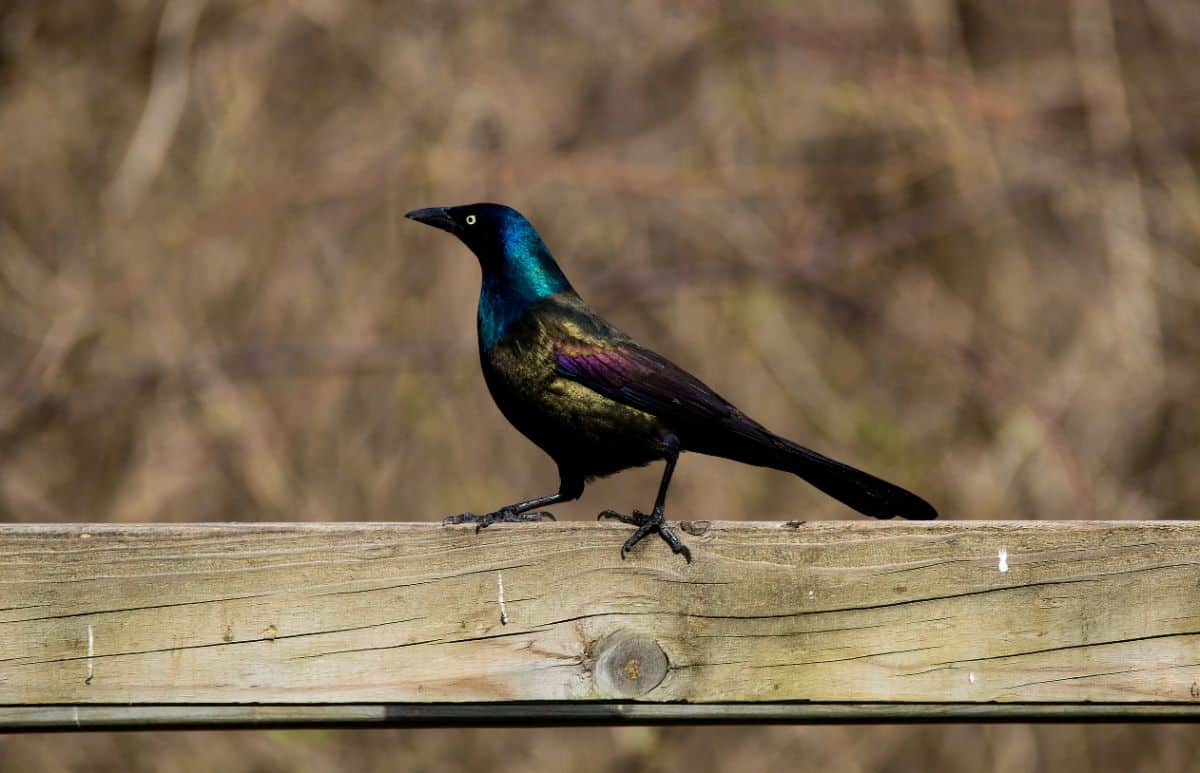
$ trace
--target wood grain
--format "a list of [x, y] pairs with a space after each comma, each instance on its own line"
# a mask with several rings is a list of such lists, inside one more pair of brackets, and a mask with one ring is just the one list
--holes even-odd
[[[736, 710], [696, 706], [630, 706], [680, 703], [760, 703], [758, 719], [912, 716], [1193, 716], [1200, 705], [1200, 522], [1080, 522], [810, 523], [794, 529], [778, 523], [698, 523], [687, 538], [698, 560], [689, 566], [650, 539], [623, 563], [617, 552], [629, 529], [607, 524], [566, 523], [492, 527], [483, 533], [424, 524], [12, 525], [0, 527], [0, 706], [0, 727], [69, 726], [74, 707], [97, 723], [172, 723], [169, 704], [192, 704], [215, 725], [305, 721], [418, 723], [437, 704], [549, 701], [592, 702], [572, 709], [583, 721], [630, 720], [736, 719]], [[443, 706], [441, 718], [471, 715], [467, 707]], [[299, 704], [292, 709], [234, 704]], [[508, 624], [501, 624], [500, 582]]]

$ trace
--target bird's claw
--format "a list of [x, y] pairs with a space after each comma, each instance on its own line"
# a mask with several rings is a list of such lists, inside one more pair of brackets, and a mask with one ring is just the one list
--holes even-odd
[[508, 508], [500, 508], [502, 509], [481, 515], [468, 512], [443, 518], [442, 525], [447, 526], [468, 523], [474, 523], [476, 533], [490, 525], [503, 522], [511, 523], [530, 522], [535, 522], [545, 519], [556, 521], [555, 515], [547, 511], [531, 512], [518, 512]]
[[609, 509], [605, 510], [598, 514], [597, 520], [608, 518], [614, 519], [626, 524], [636, 526], [637, 530], [624, 542], [620, 550], [621, 559], [625, 560], [628, 553], [641, 539], [651, 532], [656, 532], [671, 548], [673, 553], [682, 555], [689, 564], [692, 560], [690, 550], [668, 525], [661, 509], [656, 508], [652, 513], [647, 514], [635, 509], [631, 516]]
[[608, 519], [614, 519], [626, 524], [641, 527], [650, 517], [635, 508], [632, 515], [627, 515], [610, 509], [606, 509], [597, 515], [597, 520]]

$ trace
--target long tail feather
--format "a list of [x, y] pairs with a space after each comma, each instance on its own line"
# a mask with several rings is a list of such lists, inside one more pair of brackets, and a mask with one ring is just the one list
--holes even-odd
[[794, 473], [815, 487], [864, 515], [881, 519], [897, 517], [914, 520], [931, 520], [937, 517], [937, 511], [922, 498], [898, 486], [787, 440], [778, 437], [779, 452], [772, 467]]

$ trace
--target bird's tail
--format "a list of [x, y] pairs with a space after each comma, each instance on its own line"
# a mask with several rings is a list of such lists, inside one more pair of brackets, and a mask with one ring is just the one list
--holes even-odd
[[690, 449], [748, 463], [793, 473], [825, 493], [864, 515], [881, 519], [897, 517], [914, 520], [931, 520], [937, 517], [937, 511], [922, 498], [898, 486], [776, 435], [744, 415], [727, 425], [715, 441], [690, 443]]
[[794, 473], [813, 486], [857, 511], [872, 518], [887, 519], [898, 517], [914, 520], [929, 520], [937, 518], [937, 511], [922, 498], [898, 486], [800, 445], [775, 436], [771, 445], [775, 447], [774, 457], [766, 466]]

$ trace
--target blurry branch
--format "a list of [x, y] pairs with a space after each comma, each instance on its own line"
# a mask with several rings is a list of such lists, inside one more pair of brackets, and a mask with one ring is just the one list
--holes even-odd
[[1087, 105], [1087, 128], [1099, 159], [1116, 168], [1113, 183], [1101, 189], [1103, 234], [1112, 275], [1110, 299], [1102, 315], [1108, 322], [1109, 334], [1119, 342], [1118, 351], [1142, 370], [1143, 384], [1156, 386], [1165, 371], [1161, 348], [1159, 311], [1153, 285], [1154, 262], [1141, 177], [1129, 158], [1134, 142], [1132, 119], [1117, 47], [1114, 14], [1107, 0], [1076, 0], [1071, 17], [1083, 96]]
[[116, 409], [123, 404], [139, 401], [163, 390], [192, 394], [222, 385], [231, 380], [251, 380], [293, 376], [340, 375], [354, 373], [435, 368], [444, 354], [431, 348], [419, 351], [373, 342], [352, 345], [292, 344], [272, 343], [245, 347], [210, 358], [200, 358], [173, 366], [157, 363], [144, 365], [121, 377], [75, 390], [65, 395], [40, 395], [21, 404], [0, 430], [0, 454], [7, 454], [25, 441], [50, 428], [90, 419]]
[[1147, 10], [1159, 20], [1158, 31], [1184, 43], [1200, 45], [1200, 5], [1176, 0], [1148, 0]]
[[163, 12], [158, 34], [152, 81], [144, 110], [124, 159], [106, 195], [109, 205], [122, 215], [131, 211], [143, 197], [147, 188], [160, 169], [178, 126], [188, 95], [191, 46], [197, 25], [207, 0], [169, 0]]

